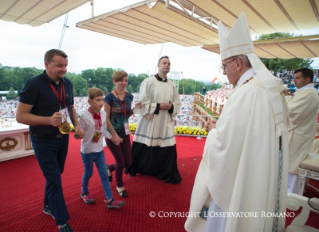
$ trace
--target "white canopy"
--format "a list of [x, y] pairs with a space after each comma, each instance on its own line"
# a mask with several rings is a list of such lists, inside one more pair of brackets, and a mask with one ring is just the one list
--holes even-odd
[[0, 19], [7, 21], [13, 21], [20, 24], [28, 24], [31, 26], [39, 26], [45, 23], [47, 23], [64, 14], [92, 0], [0, 0]]

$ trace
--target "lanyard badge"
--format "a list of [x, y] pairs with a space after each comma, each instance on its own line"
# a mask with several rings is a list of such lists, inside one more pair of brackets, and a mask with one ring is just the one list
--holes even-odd
[[100, 138], [102, 133], [100, 131], [96, 131], [94, 134], [94, 136], [92, 140], [92, 142], [97, 143], [98, 142]]
[[125, 96], [124, 99], [124, 108], [123, 105], [115, 88], [115, 92], [118, 98], [120, 104], [124, 112], [124, 121], [125, 119], [124, 127], [126, 135], [130, 134], [129, 129], [128, 123], [126, 117], [126, 105]]
[[[59, 127], [59, 130], [61, 134], [66, 134], [70, 133], [71, 129], [70, 124], [71, 122], [70, 117], [68, 111], [66, 107], [65, 100], [65, 92], [64, 85], [62, 82], [61, 87], [61, 94], [58, 93], [58, 92], [51, 83], [49, 83], [51, 88], [56, 96], [59, 102], [59, 106], [60, 110], [59, 111], [62, 115], [62, 123]], [[62, 102], [64, 107], [62, 110], [61, 108]]]
[[63, 108], [65, 109], [60, 109], [59, 111], [62, 115], [62, 123], [60, 127], [59, 125], [59, 130], [61, 134], [66, 134], [70, 133], [71, 129], [70, 124], [71, 122], [69, 114], [67, 108]]

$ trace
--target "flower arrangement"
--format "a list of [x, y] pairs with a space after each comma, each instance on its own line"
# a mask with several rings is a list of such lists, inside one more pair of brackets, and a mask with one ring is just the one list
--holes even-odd
[[[198, 127], [182, 126], [176, 126], [174, 131], [176, 135], [177, 134], [194, 135], [202, 135], [207, 136], [208, 133], [202, 128]], [[136, 123], [133, 123], [129, 125], [129, 129], [131, 133], [134, 133], [136, 129]]]
[[202, 135], [207, 136], [208, 133], [202, 128], [198, 127], [184, 126], [179, 126], [175, 127], [175, 131], [174, 129], [175, 134], [179, 134], [194, 135]]
[[135, 123], [131, 123], [133, 124], [129, 124], [129, 131], [132, 133], [134, 133], [136, 129], [137, 124]]

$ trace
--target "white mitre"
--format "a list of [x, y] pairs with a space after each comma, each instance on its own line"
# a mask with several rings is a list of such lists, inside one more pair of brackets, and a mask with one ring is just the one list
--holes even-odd
[[220, 54], [222, 60], [235, 56], [240, 55], [247, 55], [248, 58], [253, 68], [256, 73], [256, 77], [260, 79], [266, 90], [268, 96], [271, 103], [274, 115], [276, 127], [276, 136], [279, 136], [288, 131], [287, 130], [283, 123], [283, 110], [282, 101], [279, 90], [278, 85], [278, 80], [270, 72], [265, 66], [255, 53], [253, 45], [249, 28], [245, 14], [242, 12], [235, 23], [232, 29], [229, 32], [219, 20], [218, 25], [218, 29], [220, 45]]

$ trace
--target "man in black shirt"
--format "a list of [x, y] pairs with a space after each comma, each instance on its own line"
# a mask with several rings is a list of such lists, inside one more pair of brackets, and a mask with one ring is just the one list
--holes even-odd
[[60, 232], [68, 232], [73, 230], [67, 222], [70, 218], [68, 213], [63, 194], [61, 180], [61, 174], [63, 173], [66, 156], [68, 151], [69, 135], [68, 136], [69, 129], [67, 120], [63, 115], [69, 114], [75, 129], [75, 133], [81, 137], [84, 137], [84, 131], [79, 125], [73, 99], [73, 87], [71, 81], [64, 77], [67, 70], [68, 61], [67, 56], [62, 50], [53, 49], [46, 52], [44, 59], [46, 68], [43, 73], [28, 80], [20, 93], [20, 97], [16, 116], [17, 122], [30, 125], [31, 140], [34, 151], [40, 167], [46, 180], [44, 195], [44, 205], [43, 212], [52, 216], [55, 220]]

